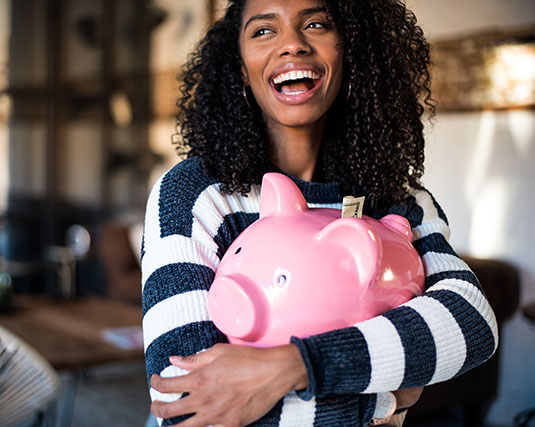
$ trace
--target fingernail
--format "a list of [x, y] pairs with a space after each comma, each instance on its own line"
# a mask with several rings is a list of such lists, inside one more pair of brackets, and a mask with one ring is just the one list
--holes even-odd
[[170, 356], [169, 359], [172, 364], [176, 363], [180, 363], [183, 359], [183, 357], [179, 356]]

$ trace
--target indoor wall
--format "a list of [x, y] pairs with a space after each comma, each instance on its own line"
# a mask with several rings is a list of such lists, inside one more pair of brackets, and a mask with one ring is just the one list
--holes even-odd
[[[535, 327], [522, 315], [521, 308], [526, 304], [535, 302], [535, 227], [532, 222], [535, 209], [535, 112], [531, 109], [452, 112], [439, 112], [434, 122], [426, 126], [427, 147], [424, 183], [433, 193], [448, 215], [452, 231], [451, 242], [457, 251], [478, 257], [503, 259], [520, 268], [522, 283], [520, 307], [515, 316], [503, 326], [500, 345], [501, 357], [501, 374], [498, 398], [492, 407], [487, 418], [488, 425], [511, 425], [514, 415], [523, 410], [533, 408], [535, 399]], [[535, 26], [535, 4], [530, 0], [473, 0], [469, 2], [458, 0], [407, 0], [408, 5], [415, 13], [421, 25], [431, 41], [484, 32], [501, 30], [505, 31]]]

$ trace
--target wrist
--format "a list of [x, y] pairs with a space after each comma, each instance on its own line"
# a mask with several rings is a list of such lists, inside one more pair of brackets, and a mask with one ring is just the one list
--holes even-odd
[[382, 393], [377, 393], [377, 398], [376, 407], [374, 412], [373, 417], [369, 424], [369, 425], [373, 426], [380, 425], [388, 423], [390, 419], [394, 414], [397, 409], [397, 405], [396, 396], [391, 392], [384, 392]]
[[308, 385], [308, 376], [305, 364], [296, 345], [292, 344], [282, 345], [283, 346], [274, 347], [277, 353], [276, 357], [284, 363], [283, 373], [288, 382], [289, 390], [300, 390], [305, 389]]

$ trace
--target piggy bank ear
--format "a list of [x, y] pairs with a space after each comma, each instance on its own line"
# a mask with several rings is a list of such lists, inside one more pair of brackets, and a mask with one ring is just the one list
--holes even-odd
[[329, 245], [333, 251], [338, 249], [344, 252], [343, 256], [349, 257], [355, 264], [357, 268], [360, 283], [365, 285], [371, 282], [375, 277], [382, 255], [382, 245], [378, 234], [374, 228], [363, 220], [358, 218], [342, 218], [332, 222], [322, 229], [316, 236], [319, 241]]
[[263, 178], [260, 197], [260, 218], [267, 216], [280, 215], [293, 215], [307, 210], [308, 206], [301, 192], [295, 183], [285, 175], [277, 173], [266, 173]]
[[387, 215], [380, 219], [380, 222], [387, 226], [389, 228], [405, 237], [409, 242], [412, 242], [413, 238], [411, 227], [409, 222], [406, 218], [399, 215], [391, 214]]

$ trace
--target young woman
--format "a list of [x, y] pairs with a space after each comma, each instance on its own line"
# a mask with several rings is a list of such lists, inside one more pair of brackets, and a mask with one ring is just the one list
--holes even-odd
[[[248, 424], [302, 426], [355, 426], [368, 424], [376, 412], [376, 394], [397, 390], [398, 408], [410, 406], [417, 398], [422, 386], [452, 378], [486, 361], [495, 351], [498, 337], [494, 316], [476, 278], [447, 243], [449, 232], [446, 217], [429, 192], [421, 187], [424, 145], [421, 120], [426, 104], [433, 113], [429, 90], [429, 50], [416, 20], [400, 0], [232, 0], [224, 18], [209, 31], [186, 68], [178, 123], [184, 143], [179, 147], [190, 157], [166, 173], [155, 185], [147, 204], [142, 264], [143, 274], [143, 322], [148, 376], [151, 384], [152, 412], [167, 425], [196, 426], [217, 425], [232, 426]], [[259, 185], [264, 172], [279, 171], [293, 178], [310, 204], [340, 208], [343, 195], [367, 196], [365, 213], [376, 218], [392, 212], [407, 217], [413, 228], [414, 244], [424, 260], [427, 291], [397, 309], [351, 327], [302, 339], [294, 338], [287, 345], [266, 349], [224, 344], [227, 338], [215, 328], [207, 313], [206, 297], [222, 254], [242, 230], [258, 218]]]

